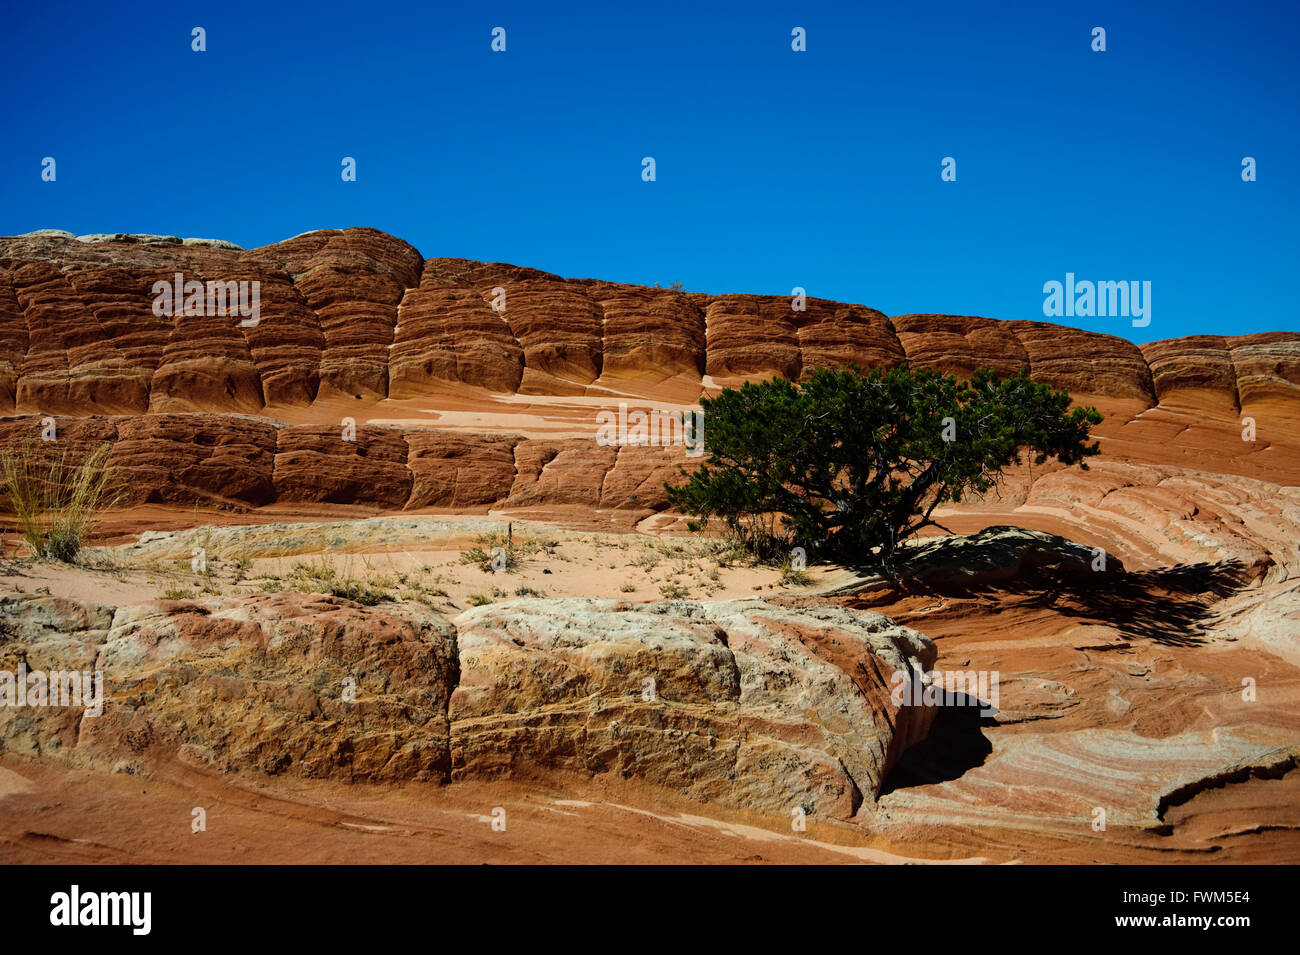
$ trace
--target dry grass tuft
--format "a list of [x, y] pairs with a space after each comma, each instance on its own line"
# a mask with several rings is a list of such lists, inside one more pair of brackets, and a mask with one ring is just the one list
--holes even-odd
[[106, 444], [96, 448], [78, 464], [72, 449], [65, 446], [54, 448], [52, 442], [31, 439], [0, 454], [0, 477], [10, 511], [15, 515], [22, 536], [36, 558], [75, 563], [99, 514], [115, 505], [117, 497], [108, 493], [111, 473], [105, 466], [112, 447]]

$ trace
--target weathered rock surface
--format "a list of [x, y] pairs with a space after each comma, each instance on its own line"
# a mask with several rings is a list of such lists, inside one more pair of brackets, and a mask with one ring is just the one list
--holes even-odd
[[897, 707], [890, 701], [889, 675], [933, 662], [933, 647], [925, 637], [879, 616], [826, 607], [791, 612], [756, 598], [729, 602], [630, 604], [607, 600], [520, 600], [469, 610], [457, 618], [462, 679], [451, 701], [454, 776], [530, 775], [539, 766], [637, 777], [699, 799], [788, 814], [795, 806], [835, 818], [851, 818], [864, 799], [874, 800], [898, 753], [925, 734], [933, 710]]
[[761, 377], [775, 375], [796, 380], [802, 369], [802, 358], [796, 321], [799, 313], [792, 311], [790, 300], [748, 295], [722, 295], [711, 298], [706, 308], [707, 330], [707, 357], [706, 372], [716, 381], [748, 376]]
[[[30, 671], [99, 670], [103, 673], [104, 709], [95, 717], [79, 706], [0, 707], [0, 747], [12, 752], [54, 755], [79, 765], [145, 771], [155, 760], [177, 758], [226, 770], [249, 770], [361, 781], [446, 780], [450, 771], [447, 701], [458, 680], [454, 630], [441, 618], [415, 606], [365, 608], [331, 596], [285, 593], [264, 596], [178, 601], [114, 608], [47, 597], [11, 596], [0, 598], [0, 669], [14, 671], [22, 660]], [[351, 680], [356, 702], [345, 697]]]
[[399, 430], [359, 426], [346, 439], [341, 428], [302, 426], [279, 430], [273, 480], [278, 500], [290, 501], [369, 504], [390, 508], [401, 508], [410, 498], [414, 479], [407, 465], [409, 450]]
[[[151, 502], [181, 505], [265, 505], [277, 499], [274, 481], [278, 430], [272, 422], [247, 416], [166, 413], [135, 416], [56, 417], [55, 422], [56, 447], [76, 462], [103, 444], [112, 448], [106, 464], [113, 474], [112, 491], [121, 507]], [[34, 417], [0, 419], [0, 445], [15, 446], [39, 440], [41, 421]]]
[[645, 378], [666, 378], [681, 375], [698, 380], [705, 368], [705, 315], [699, 304], [688, 295], [672, 291], [606, 283], [592, 283], [586, 286], [587, 294], [600, 305], [604, 316], [602, 380], [605, 384], [619, 380]]
[[841, 819], [851, 818], [865, 799], [873, 800], [898, 755], [927, 732], [933, 709], [894, 706], [889, 696], [891, 673], [933, 663], [933, 645], [923, 636], [880, 616], [827, 606], [793, 612], [756, 599], [711, 603], [626, 604], [609, 600], [520, 600], [473, 609], [459, 615], [461, 683], [451, 698], [452, 770], [457, 777], [527, 774], [539, 766], [639, 777], [704, 801], [789, 814], [795, 807]]
[[892, 319], [911, 365], [929, 367], [967, 377], [980, 368], [992, 367], [1005, 376], [1027, 370], [1035, 379], [1069, 391], [1073, 394], [1139, 400], [1148, 405], [1156, 403], [1150, 371], [1138, 346], [1117, 337], [1037, 322], [1005, 321], [975, 317], [925, 314], [899, 316]]
[[115, 608], [45, 596], [0, 597], [0, 670], [103, 672], [103, 713], [88, 716], [83, 706], [0, 707], [0, 751], [51, 755], [79, 765], [147, 772], [156, 762], [174, 758], [222, 769], [376, 782], [541, 775], [554, 771], [633, 776], [699, 800], [786, 814], [795, 809], [846, 820], [879, 793], [881, 782], [904, 749], [925, 735], [934, 710], [893, 705], [888, 676], [932, 664], [935, 646], [924, 637], [879, 615], [829, 607], [794, 612], [759, 600], [631, 605], [612, 601], [523, 599], [467, 611], [452, 625], [416, 604], [386, 604], [368, 609], [335, 596], [284, 594], [158, 602]]
[[[149, 503], [198, 504], [239, 508], [277, 503], [333, 503], [366, 505], [383, 509], [579, 506], [652, 512], [667, 507], [663, 484], [679, 479], [678, 466], [695, 466], [682, 447], [606, 447], [588, 439], [530, 439], [508, 434], [475, 434], [441, 429], [356, 426], [350, 441], [340, 426], [286, 425], [243, 415], [155, 414], [139, 416], [56, 417], [58, 444], [77, 460], [104, 443], [113, 447], [107, 461], [121, 506]], [[0, 447], [38, 440], [41, 420], [33, 415], [0, 419]]]
[[463, 508], [490, 505], [508, 498], [516, 478], [515, 448], [521, 443], [520, 437], [509, 435], [479, 435], [429, 429], [406, 431], [404, 437], [409, 449], [408, 465], [412, 476], [411, 496], [407, 505], [412, 508], [429, 507]]
[[603, 475], [613, 467], [619, 448], [599, 446], [594, 440], [571, 439], [556, 441], [539, 440], [522, 442], [515, 447], [515, 481], [508, 501], [512, 506], [525, 507], [546, 504], [599, 505]]
[[427, 269], [420, 286], [406, 295], [399, 309], [390, 362], [390, 394], [395, 397], [416, 395], [430, 382], [466, 384], [501, 392], [515, 392], [521, 383], [523, 370], [523, 350], [503, 316], [492, 307], [491, 300], [475, 289], [443, 278], [435, 269]]

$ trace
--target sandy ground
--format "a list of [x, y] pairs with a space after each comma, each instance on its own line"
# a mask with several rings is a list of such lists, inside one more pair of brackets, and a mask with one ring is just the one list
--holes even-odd
[[[167, 592], [230, 594], [311, 589], [323, 576], [362, 581], [387, 594], [422, 597], [430, 607], [452, 616], [469, 607], [514, 596], [599, 597], [633, 601], [666, 599], [729, 599], [760, 594], [811, 592], [847, 577], [840, 568], [812, 567], [802, 583], [783, 583], [779, 569], [755, 565], [731, 553], [718, 541], [637, 534], [589, 534], [518, 522], [488, 519], [403, 517], [315, 524], [214, 525], [166, 533], [146, 543], [99, 548], [87, 558], [101, 570], [26, 560], [0, 562], [0, 592], [43, 593], [116, 605], [162, 599]], [[490, 557], [493, 545], [502, 546], [509, 526], [519, 563], [499, 572], [466, 557], [476, 547]], [[204, 549], [204, 571], [195, 571], [194, 548]]]
[[[1125, 828], [1071, 836], [994, 827], [933, 826], [887, 837], [848, 823], [817, 822], [796, 833], [786, 820], [700, 805], [622, 780], [554, 778], [530, 782], [461, 783], [380, 788], [282, 778], [202, 775], [184, 767], [146, 779], [70, 769], [46, 760], [0, 757], [0, 861], [11, 863], [450, 863], [454, 864], [511, 863], [753, 863], [822, 864], [1127, 862], [1131, 863], [1296, 861], [1300, 847], [1300, 777], [1256, 781], [1240, 789], [1209, 792], [1180, 809], [1176, 838]], [[1242, 813], [1265, 810], [1290, 824], [1267, 831], [1241, 825]], [[196, 807], [204, 810], [204, 831], [194, 831]], [[504, 809], [505, 830], [492, 828]]]
[[[377, 788], [297, 780], [207, 776], [185, 771], [143, 779], [70, 770], [45, 762], [7, 757], [0, 760], [0, 861], [47, 863], [275, 863], [661, 863], [888, 863], [942, 861], [984, 862], [981, 858], [951, 859], [932, 854], [898, 855], [849, 824], [819, 823], [798, 834], [773, 819], [717, 810], [624, 783], [559, 778], [531, 785], [511, 782]], [[204, 809], [206, 831], [194, 832], [195, 807]], [[149, 818], [149, 826], [123, 825], [130, 818]]]

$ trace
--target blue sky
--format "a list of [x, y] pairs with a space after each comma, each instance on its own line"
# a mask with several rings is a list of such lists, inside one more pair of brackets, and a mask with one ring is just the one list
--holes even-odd
[[[69, 4], [53, 1], [9, 7], [0, 44], [6, 149], [0, 150], [0, 235], [53, 227], [79, 232], [146, 232], [229, 239], [250, 248], [314, 229], [369, 225], [408, 239], [424, 254], [513, 262], [575, 276], [721, 292], [791, 293], [863, 303], [890, 313], [938, 312], [1043, 320], [1043, 284], [1073, 271], [1078, 279], [1151, 281], [1152, 324], [1142, 329], [1119, 317], [1056, 320], [1141, 341], [1191, 334], [1300, 329], [1293, 297], [1300, 264], [1299, 4], [1254, 2], [899, 4], [737, 3], [563, 4], [197, 3]], [[1258, 182], [1241, 182], [1242, 156], [1257, 158]], [[341, 157], [357, 158], [357, 182], [341, 181]], [[792, 27], [807, 28], [807, 52], [790, 50]], [[957, 182], [940, 181], [942, 157], [957, 159]], [[191, 51], [191, 27], [207, 29], [207, 52]], [[492, 27], [506, 28], [507, 52], [490, 51]], [[1107, 29], [1107, 52], [1090, 50], [1092, 27]], [[57, 159], [57, 182], [41, 182], [41, 159]], [[655, 157], [657, 182], [641, 181], [641, 157]]]

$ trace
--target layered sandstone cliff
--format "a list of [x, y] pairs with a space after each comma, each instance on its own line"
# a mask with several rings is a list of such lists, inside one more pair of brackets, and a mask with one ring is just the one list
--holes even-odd
[[[370, 228], [317, 231], [255, 250], [155, 236], [75, 236], [49, 231], [0, 240], [0, 408], [33, 413], [249, 412], [306, 406], [327, 398], [416, 398], [439, 386], [478, 387], [497, 394], [604, 395], [638, 381], [680, 380], [721, 384], [773, 374], [794, 378], [809, 367], [855, 362], [864, 367], [908, 362], [965, 374], [989, 364], [1006, 374], [1027, 368], [1036, 378], [1082, 395], [1130, 399], [1148, 407], [1192, 390], [1232, 407], [1300, 394], [1300, 334], [1286, 333], [1232, 337], [1199, 336], [1138, 346], [1118, 337], [1035, 322], [938, 315], [886, 316], [871, 308], [813, 298], [798, 312], [787, 297], [743, 294], [709, 295], [558, 276], [514, 265], [422, 256], [406, 242]], [[260, 316], [253, 327], [230, 315], [156, 314], [154, 282], [173, 282], [178, 272], [189, 282], [260, 282]]]

